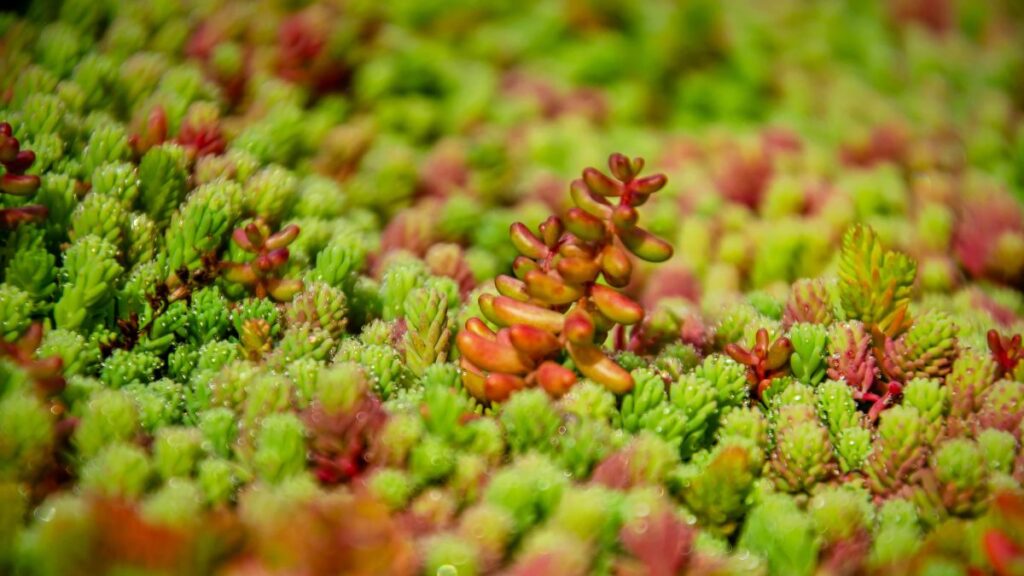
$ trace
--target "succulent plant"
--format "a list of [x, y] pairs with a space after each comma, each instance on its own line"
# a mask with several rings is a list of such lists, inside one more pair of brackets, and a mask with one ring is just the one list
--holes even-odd
[[232, 241], [244, 251], [253, 255], [252, 261], [242, 263], [229, 263], [224, 270], [224, 277], [227, 281], [241, 284], [252, 290], [257, 298], [271, 297], [279, 301], [290, 301], [302, 288], [302, 281], [285, 279], [275, 276], [275, 272], [287, 264], [288, 258], [287, 246], [299, 235], [299, 226], [291, 225], [271, 235], [269, 227], [264, 221], [258, 219], [237, 230], [232, 234]]
[[[111, 2], [38, 0], [0, 17], [0, 368], [0, 574], [124, 573], [455, 574], [1019, 574], [1024, 563], [1022, 319], [1024, 315], [1024, 122], [1020, 93], [1022, 12], [1011, 2], [624, 2], [359, 2]], [[644, 161], [604, 150], [611, 141], [635, 150], [666, 173], [643, 176]], [[564, 194], [565, 175], [607, 157], [608, 170], [585, 169]]]
[[[638, 214], [636, 208], [668, 182], [664, 174], [637, 178], [645, 162], [616, 154], [608, 160], [613, 179], [592, 168], [585, 170], [582, 178], [574, 181], [571, 188], [574, 207], [561, 219], [553, 216], [540, 225], [540, 238], [520, 222], [512, 226], [509, 234], [520, 255], [513, 266], [517, 277], [500, 276], [494, 281], [500, 295], [481, 295], [480, 307], [487, 319], [503, 328], [496, 333], [478, 319], [469, 321], [456, 339], [463, 357], [464, 383], [481, 400], [502, 400], [510, 391], [536, 383], [553, 394], [562, 395], [576, 380], [575, 374], [549, 359], [564, 348], [582, 374], [620, 394], [633, 387], [633, 378], [599, 348], [606, 334], [638, 323], [643, 317], [643, 307], [613, 288], [627, 285], [633, 269], [629, 254], [657, 263], [672, 257], [672, 246], [636, 225]], [[604, 198], [619, 198], [614, 207]], [[608, 285], [595, 282], [600, 274]], [[542, 304], [531, 304], [530, 298]]]

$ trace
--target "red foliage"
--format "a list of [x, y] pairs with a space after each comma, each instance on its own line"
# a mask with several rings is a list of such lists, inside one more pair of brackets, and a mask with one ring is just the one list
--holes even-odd
[[983, 547], [988, 560], [997, 576], [1017, 576], [1024, 573], [1024, 497], [1011, 492], [1003, 492], [995, 495], [992, 505], [996, 521], [995, 525], [987, 530], [983, 537]]
[[770, 156], [763, 147], [745, 149], [738, 145], [733, 145], [726, 148], [722, 153], [723, 160], [715, 171], [715, 183], [721, 194], [727, 199], [754, 209], [759, 206], [773, 174], [773, 168]]
[[222, 154], [226, 148], [226, 141], [222, 133], [219, 121], [214, 118], [199, 118], [188, 114], [182, 122], [176, 141], [188, 151], [194, 160], [204, 156]]
[[620, 540], [626, 550], [636, 561], [620, 561], [617, 565], [617, 574], [624, 576], [673, 576], [680, 573], [688, 563], [696, 534], [696, 530], [680, 521], [672, 511], [665, 509], [648, 518], [637, 519], [623, 527], [620, 533]]
[[165, 109], [160, 105], [155, 105], [142, 122], [137, 121], [133, 124], [142, 124], [136, 126], [134, 131], [129, 137], [128, 141], [135, 155], [140, 157], [151, 148], [162, 143], [167, 140], [168, 121]]
[[917, 24], [936, 34], [942, 34], [950, 30], [954, 24], [955, 9], [951, 0], [890, 0], [889, 8], [893, 18], [898, 22], [904, 24]]
[[334, 484], [349, 481], [362, 473], [368, 465], [367, 454], [372, 441], [386, 421], [387, 416], [378, 398], [371, 394], [365, 394], [350, 408], [333, 413], [326, 410], [319, 404], [315, 404], [304, 412], [303, 418], [312, 436], [310, 443], [314, 472], [322, 484]]
[[115, 499], [93, 499], [90, 512], [94, 526], [93, 552], [87, 557], [96, 564], [86, 568], [83, 573], [106, 573], [111, 569], [129, 567], [155, 573], [188, 573], [205, 572], [211, 563], [237, 548], [241, 544], [242, 533], [236, 516], [226, 511], [212, 511], [196, 522], [194, 530], [155, 524], [143, 518], [135, 504]]
[[999, 262], [995, 261], [996, 250], [1001, 237], [1005, 233], [1024, 234], [1024, 215], [1018, 202], [1008, 194], [1001, 192], [991, 192], [965, 200], [961, 206], [954, 237], [954, 250], [961, 264], [972, 277], [983, 277], [989, 274], [998, 274]]
[[228, 262], [222, 263], [225, 279], [231, 282], [239, 283], [251, 289], [257, 298], [264, 298], [269, 296], [278, 301], [289, 301], [298, 292], [302, 290], [303, 285], [301, 280], [279, 278], [276, 273], [287, 264], [289, 257], [288, 245], [298, 236], [300, 230], [297, 225], [292, 224], [271, 235], [269, 225], [259, 217], [243, 227], [237, 228], [232, 235], [232, 240], [244, 251], [254, 255], [252, 260], [244, 263]]
[[756, 333], [755, 346], [749, 350], [735, 343], [731, 343], [725, 346], [724, 352], [738, 362], [748, 367], [747, 378], [750, 385], [754, 388], [758, 398], [762, 397], [774, 378], [787, 372], [787, 364], [793, 348], [788, 338], [781, 337], [770, 343], [767, 330], [763, 328]]
[[317, 93], [323, 93], [342, 86], [350, 73], [345, 61], [337, 54], [333, 54], [328, 45], [333, 27], [339, 25], [339, 18], [328, 9], [322, 6], [312, 6], [302, 11], [291, 15], [281, 23], [278, 32], [276, 69], [279, 76], [287, 80], [310, 88]]
[[[18, 196], [32, 196], [38, 189], [41, 182], [39, 176], [25, 173], [35, 161], [35, 153], [29, 150], [22, 150], [19, 141], [13, 135], [13, 127], [8, 123], [3, 121], [0, 125], [0, 164], [5, 169], [0, 179], [0, 193]], [[47, 207], [39, 205], [0, 208], [0, 228], [13, 228], [22, 223], [44, 220], [48, 213]]]
[[604, 459], [595, 469], [591, 477], [591, 482], [600, 485], [613, 489], [620, 490], [625, 490], [633, 486], [633, 480], [629, 465], [630, 455], [628, 449], [616, 452]]
[[1015, 334], [1010, 338], [1000, 335], [994, 328], [987, 333], [987, 343], [994, 359], [997, 363], [1004, 374], [1012, 373], [1024, 355], [1024, 348], [1022, 348], [1022, 338], [1020, 334]]
[[34, 322], [23, 335], [13, 342], [7, 342], [0, 340], [0, 356], [8, 359], [26, 371], [35, 383], [38, 394], [45, 399], [57, 395], [64, 389], [65, 381], [61, 373], [63, 362], [61, 358], [56, 356], [40, 359], [36, 358], [36, 351], [41, 342], [43, 334], [43, 324]]
[[883, 162], [891, 162], [897, 164], [902, 164], [908, 152], [909, 146], [909, 138], [904, 129], [896, 125], [881, 125], [874, 129], [866, 141], [845, 144], [840, 152], [840, 157], [845, 165], [859, 167], [870, 167]]
[[248, 553], [240, 557], [221, 573], [241, 576], [283, 574], [310, 576], [373, 576], [378, 575], [411, 576], [416, 573], [416, 557], [413, 540], [391, 516], [386, 505], [361, 492], [352, 493], [335, 491], [308, 504], [296, 507], [288, 522], [278, 522], [252, 530], [249, 535]]

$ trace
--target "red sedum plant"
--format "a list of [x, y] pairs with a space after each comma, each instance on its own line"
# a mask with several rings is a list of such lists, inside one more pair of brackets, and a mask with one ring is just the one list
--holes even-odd
[[495, 332], [480, 318], [471, 318], [457, 338], [464, 385], [477, 399], [498, 402], [516, 390], [537, 384], [556, 397], [563, 394], [577, 381], [575, 372], [556, 362], [564, 349], [582, 374], [619, 394], [633, 389], [633, 377], [602, 350], [601, 344], [614, 329], [623, 334], [626, 326], [635, 326], [644, 318], [644, 307], [618, 290], [628, 284], [634, 268], [630, 254], [650, 262], [663, 262], [673, 255], [673, 247], [637, 225], [639, 207], [668, 181], [663, 173], [638, 178], [645, 162], [614, 153], [608, 160], [612, 178], [591, 167], [569, 186], [574, 205], [563, 218], [552, 216], [539, 226], [539, 237], [521, 222], [511, 225], [510, 238], [521, 255], [512, 263], [515, 276], [500, 275], [495, 282], [499, 295], [482, 294], [478, 302], [485, 318], [500, 328]]
[[762, 328], [757, 331], [755, 338], [755, 345], [749, 350], [735, 343], [731, 343], [725, 346], [724, 352], [741, 364], [747, 366], [747, 379], [758, 398], [762, 398], [765, 392], [770, 386], [773, 379], [788, 372], [787, 365], [793, 350], [792, 342], [786, 337], [780, 337], [770, 342], [768, 331]]
[[[12, 126], [4, 121], [0, 126], [0, 164], [4, 169], [0, 177], [0, 193], [23, 197], [35, 194], [41, 183], [39, 176], [25, 173], [36, 160], [35, 152], [21, 149], [19, 140], [13, 136]], [[23, 222], [40, 221], [47, 216], [47, 208], [38, 204], [0, 209], [0, 228], [13, 228]]]
[[271, 233], [269, 225], [261, 217], [233, 231], [232, 239], [242, 250], [255, 256], [251, 261], [243, 263], [225, 263], [225, 277], [228, 281], [242, 284], [251, 289], [257, 298], [264, 298], [268, 296], [279, 302], [290, 301], [295, 294], [302, 290], [303, 285], [300, 279], [284, 279], [277, 276], [277, 272], [288, 263], [289, 255], [288, 245], [298, 236], [300, 230], [297, 225], [292, 224], [275, 233]]

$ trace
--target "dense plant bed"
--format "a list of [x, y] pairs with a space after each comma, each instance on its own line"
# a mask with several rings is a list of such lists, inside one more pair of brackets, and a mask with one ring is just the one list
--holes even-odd
[[1024, 345], [1024, 210], [1023, 53], [1018, 3], [897, 0], [889, 2], [371, 1], [39, 0], [0, 24], [0, 574], [781, 574], [1024, 574]]

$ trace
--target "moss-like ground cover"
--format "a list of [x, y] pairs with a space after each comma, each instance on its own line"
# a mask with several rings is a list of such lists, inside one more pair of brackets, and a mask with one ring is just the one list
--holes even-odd
[[554, 0], [549, 1], [39, 0], [0, 19], [0, 574], [580, 575], [775, 574], [1024, 574], [1024, 345], [1024, 99], [1024, 25], [1019, 2], [923, 0], [805, 2]]

